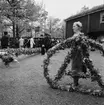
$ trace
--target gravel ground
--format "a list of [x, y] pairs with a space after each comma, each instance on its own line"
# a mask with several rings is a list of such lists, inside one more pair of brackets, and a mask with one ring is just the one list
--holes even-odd
[[[11, 64], [9, 68], [2, 67], [2, 65], [0, 65], [0, 105], [104, 105], [104, 98], [101, 98], [88, 95], [84, 95], [79, 93], [73, 92], [69, 92], [51, 89], [47, 83], [43, 75], [43, 73], [42, 62], [45, 57], [45, 56], [38, 55], [36, 56], [32, 56], [27, 58], [23, 57], [26, 58], [22, 60], [21, 59], [19, 64]], [[56, 71], [60, 66], [67, 52], [67, 50], [63, 50], [65, 51], [60, 51], [60, 53], [56, 54], [52, 57], [50, 65], [49, 64], [50, 73], [52, 76], [58, 71]], [[103, 72], [104, 64], [104, 58], [102, 58], [98, 52], [93, 52], [93, 55], [91, 52], [91, 57], [94, 61], [95, 66], [100, 68], [101, 69], [100, 71], [104, 76], [104, 70]], [[92, 82], [88, 79], [89, 80], [80, 80], [80, 83], [84, 85], [88, 86], [92, 88], [99, 88], [97, 84], [98, 83], [90, 83]], [[71, 78], [67, 77], [65, 77], [62, 79], [62, 83], [68, 83], [72, 81]], [[70, 66], [70, 64], [68, 68], [69, 70]]]

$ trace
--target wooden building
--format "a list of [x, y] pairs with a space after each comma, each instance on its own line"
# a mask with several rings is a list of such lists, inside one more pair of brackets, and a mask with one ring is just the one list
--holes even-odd
[[104, 36], [104, 5], [98, 5], [100, 6], [96, 6], [91, 9], [89, 9], [85, 11], [78, 14], [72, 16], [66, 19], [65, 18], [66, 25], [65, 34], [65, 38], [71, 37], [73, 34], [73, 32], [72, 27], [74, 22], [79, 21], [83, 24], [83, 28], [82, 30], [85, 34], [86, 35], [90, 35], [88, 36], [96, 39], [97, 37]]

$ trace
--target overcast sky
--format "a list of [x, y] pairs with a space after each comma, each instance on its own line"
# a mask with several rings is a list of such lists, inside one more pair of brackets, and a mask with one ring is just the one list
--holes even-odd
[[62, 19], [62, 20], [67, 18], [73, 14], [74, 14], [81, 10], [81, 8], [85, 5], [90, 8], [93, 8], [91, 7], [99, 5], [104, 4], [104, 0], [102, 0], [35, 0], [39, 2], [40, 1], [42, 2], [43, 1], [44, 5], [45, 3], [45, 8], [48, 12], [49, 16], [51, 16]]

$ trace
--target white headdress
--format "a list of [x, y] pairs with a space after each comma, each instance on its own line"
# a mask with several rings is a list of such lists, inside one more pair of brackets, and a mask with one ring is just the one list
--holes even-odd
[[82, 23], [79, 21], [77, 22], [72, 23], [76, 25], [78, 25], [76, 26], [82, 27]]

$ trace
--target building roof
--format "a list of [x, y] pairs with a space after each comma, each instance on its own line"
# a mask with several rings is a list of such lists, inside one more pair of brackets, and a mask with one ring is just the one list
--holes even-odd
[[94, 6], [94, 7], [83, 12], [81, 12], [72, 16], [71, 16], [68, 18], [64, 20], [67, 21], [77, 18], [90, 14], [104, 10], [104, 4], [98, 6]]

